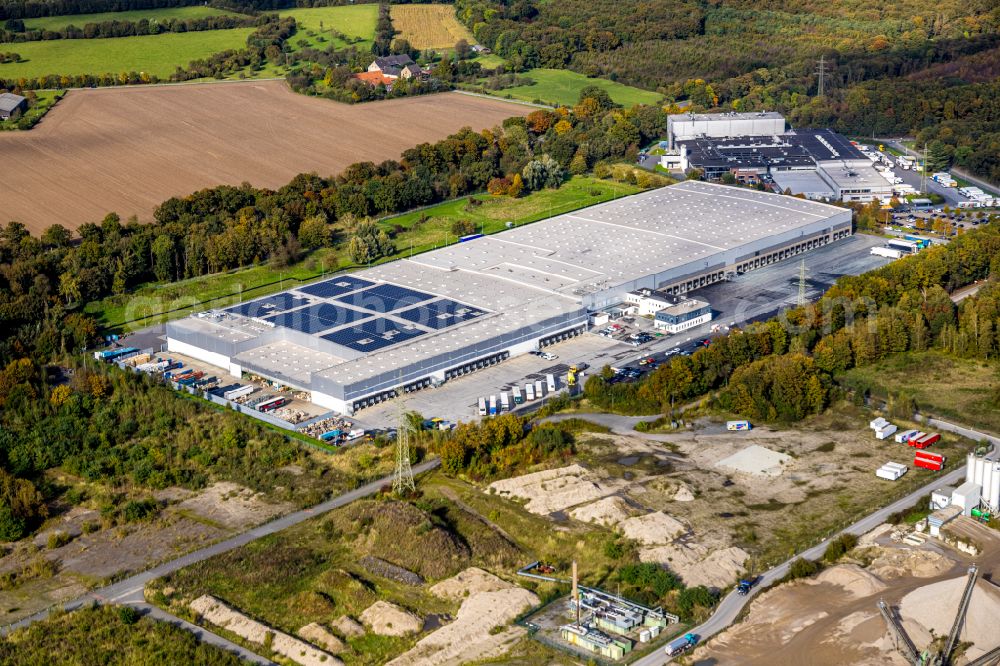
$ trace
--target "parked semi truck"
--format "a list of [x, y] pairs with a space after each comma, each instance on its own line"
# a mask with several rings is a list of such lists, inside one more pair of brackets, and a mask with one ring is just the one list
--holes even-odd
[[530, 401], [534, 400], [536, 396], [535, 394], [534, 385], [532, 382], [526, 382], [525, 385], [525, 391], [526, 399]]
[[510, 401], [509, 394], [507, 391], [503, 391], [500, 393], [501, 407], [501, 412], [508, 412], [510, 409]]
[[522, 404], [524, 400], [522, 394], [520, 387], [516, 385], [512, 387], [512, 392], [514, 404], [518, 405]]
[[677, 656], [691, 649], [697, 644], [698, 640], [697, 634], [688, 633], [670, 642], [665, 648], [665, 653], [669, 656]]
[[478, 406], [479, 416], [483, 416], [487, 415], [487, 406], [485, 397], [480, 397], [478, 401]]

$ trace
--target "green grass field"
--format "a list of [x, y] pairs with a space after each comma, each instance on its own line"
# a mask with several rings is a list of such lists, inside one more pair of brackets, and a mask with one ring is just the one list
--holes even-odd
[[183, 7], [86, 14], [54, 16], [28, 19], [24, 21], [27, 29], [59, 30], [71, 24], [80, 28], [89, 23], [99, 23], [113, 20], [138, 22], [142, 19], [147, 19], [151, 21], [162, 21], [170, 19], [186, 19], [203, 18], [213, 16], [240, 16], [240, 14], [226, 10], [203, 6], [188, 6]]
[[478, 206], [469, 206], [469, 197], [450, 201], [419, 211], [385, 219], [381, 223], [387, 230], [398, 226], [407, 230], [396, 235], [396, 246], [399, 253], [409, 254], [411, 242], [415, 252], [424, 251], [458, 241], [450, 229], [457, 220], [469, 220], [475, 224], [480, 233], [494, 233], [504, 230], [509, 222], [517, 226], [638, 192], [639, 188], [626, 184], [600, 180], [585, 176], [576, 176], [556, 190], [542, 190], [518, 199], [480, 195], [473, 197], [482, 203]]
[[144, 72], [161, 77], [167, 77], [179, 66], [183, 67], [193, 60], [207, 57], [217, 52], [244, 47], [252, 28], [165, 34], [160, 35], [103, 39], [58, 40], [21, 43], [16, 45], [16, 51], [24, 58], [23, 62], [0, 65], [0, 79], [30, 78], [51, 75], [103, 74], [133, 71]]
[[598, 78], [589, 78], [581, 74], [567, 70], [543, 69], [528, 70], [524, 75], [535, 81], [534, 85], [509, 88], [496, 92], [501, 96], [509, 95], [514, 98], [529, 101], [538, 99], [551, 104], [573, 105], [578, 102], [580, 91], [588, 86], [595, 85], [606, 90], [615, 102], [627, 107], [639, 104], [655, 104], [663, 97], [657, 93]]
[[[296, 35], [288, 41], [294, 51], [304, 47], [298, 43], [304, 40], [309, 46], [320, 49], [324, 49], [331, 45], [342, 48], [353, 44], [362, 50], [370, 49], [373, 41], [379, 6], [372, 4], [307, 8], [298, 8], [280, 11], [280, 16], [290, 16], [295, 18], [298, 28]], [[342, 34], [350, 39], [345, 40], [333, 35], [334, 31]], [[355, 43], [352, 38], [361, 38]]]
[[1000, 385], [1000, 380], [995, 365], [984, 362], [955, 358], [934, 352], [896, 354], [876, 364], [852, 369], [837, 377], [838, 382], [854, 388], [867, 388], [873, 395], [883, 399], [901, 396], [912, 397], [919, 411], [964, 425], [1000, 433], [1000, 412], [992, 402], [993, 393]]

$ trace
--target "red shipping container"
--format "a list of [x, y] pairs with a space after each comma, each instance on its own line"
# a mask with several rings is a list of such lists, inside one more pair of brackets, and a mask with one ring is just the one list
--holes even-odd
[[928, 469], [934, 471], [941, 471], [943, 467], [943, 463], [918, 458], [914, 462], [914, 466]]

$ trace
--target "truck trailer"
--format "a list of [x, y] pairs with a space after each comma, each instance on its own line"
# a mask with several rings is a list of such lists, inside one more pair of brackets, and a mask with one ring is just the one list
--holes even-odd
[[892, 259], [898, 259], [903, 256], [903, 252], [898, 249], [887, 247], [872, 247], [869, 253], [874, 256], [880, 256]]
[[525, 385], [525, 396], [528, 401], [533, 401], [536, 397], [535, 395], [534, 384], [528, 381]]
[[512, 392], [513, 400], [515, 405], [519, 405], [523, 403], [523, 398], [522, 393], [520, 387], [516, 385], [512, 387]]
[[899, 463], [889, 462], [880, 467], [876, 472], [876, 476], [880, 478], [892, 481], [896, 481], [905, 474], [908, 470], [906, 466]]
[[918, 450], [915, 453], [914, 466], [935, 471], [942, 471], [946, 458], [941, 454]]
[[909, 439], [919, 432], [916, 430], [905, 430], [907, 431], [897, 432], [894, 439], [898, 443], [907, 443]]
[[501, 412], [508, 412], [510, 409], [510, 402], [509, 393], [506, 391], [502, 391], [500, 394], [500, 404]]
[[487, 408], [486, 401], [485, 397], [480, 397], [478, 400], [478, 411], [480, 416], [485, 416], [487, 413]]
[[897, 426], [892, 424], [888, 424], [882, 428], [875, 430], [875, 435], [877, 440], [884, 440], [890, 437], [897, 430]]
[[912, 439], [907, 442], [908, 445], [919, 449], [923, 449], [928, 447], [940, 440], [940, 434], [936, 433], [929, 434], [926, 434], [918, 439]]
[[734, 421], [727, 421], [727, 430], [732, 431], [746, 431], [751, 429], [751, 425], [749, 421], [745, 420], [736, 420]]

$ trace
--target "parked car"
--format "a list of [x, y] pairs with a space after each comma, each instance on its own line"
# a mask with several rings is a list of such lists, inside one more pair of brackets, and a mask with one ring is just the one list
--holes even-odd
[[557, 355], [547, 352], [541, 352], [540, 355], [544, 360], [549, 361], [555, 361], [558, 357]]

